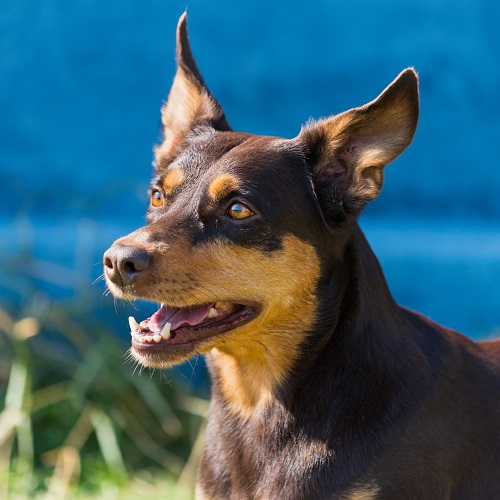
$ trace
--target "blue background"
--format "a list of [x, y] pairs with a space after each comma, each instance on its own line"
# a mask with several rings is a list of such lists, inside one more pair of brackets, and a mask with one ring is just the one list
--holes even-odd
[[[421, 77], [421, 116], [415, 142], [387, 171], [382, 195], [366, 210], [361, 222], [383, 266], [394, 295], [403, 304], [476, 338], [500, 335], [500, 116], [500, 3], [494, 0], [326, 1], [194, 1], [42, 0], [27, 2], [11, 0], [0, 4], [0, 292], [4, 301], [8, 293], [41, 293], [53, 300], [84, 295], [92, 288], [97, 298], [104, 289], [102, 282], [90, 285], [101, 273], [101, 254], [115, 238], [143, 224], [153, 145], [159, 140], [160, 107], [166, 96], [175, 72], [174, 57], [175, 28], [179, 16], [188, 5], [190, 42], [200, 69], [235, 130], [293, 138], [309, 118], [326, 116], [371, 101], [404, 67], [415, 66]], [[118, 308], [117, 332], [127, 336], [126, 310]], [[112, 300], [104, 297], [96, 302], [109, 304]]]

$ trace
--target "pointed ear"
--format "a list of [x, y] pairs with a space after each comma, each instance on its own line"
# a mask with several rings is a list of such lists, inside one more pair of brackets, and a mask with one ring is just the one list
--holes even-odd
[[176, 51], [177, 71], [167, 101], [162, 109], [162, 121], [164, 128], [164, 142], [158, 148], [163, 156], [174, 156], [177, 149], [189, 133], [195, 126], [203, 124], [218, 130], [231, 130], [220, 105], [212, 95], [199, 72], [191, 52], [187, 34], [187, 16], [185, 11], [178, 21], [176, 37]]
[[418, 78], [414, 70], [410, 68], [405, 70], [373, 101], [365, 105], [304, 127], [297, 139], [303, 145], [320, 203], [326, 215], [335, 216], [341, 213], [357, 215], [366, 203], [377, 196], [382, 187], [384, 167], [397, 158], [412, 141], [416, 128], [419, 113]]

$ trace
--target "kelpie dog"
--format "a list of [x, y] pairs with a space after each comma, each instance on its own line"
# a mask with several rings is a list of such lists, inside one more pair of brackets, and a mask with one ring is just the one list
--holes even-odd
[[145, 298], [162, 303], [158, 311], [140, 324], [130, 317], [133, 357], [148, 367], [167, 367], [204, 353], [212, 380], [212, 399], [205, 448], [198, 476], [197, 497], [212, 499], [500, 499], [500, 342], [478, 343], [399, 306], [393, 300], [378, 262], [356, 221], [365, 203], [377, 197], [382, 185], [384, 168], [412, 142], [419, 112], [417, 76], [413, 69], [406, 69], [373, 101], [366, 105], [308, 125], [292, 140], [232, 132], [221, 107], [205, 85], [190, 52], [184, 14], [177, 28], [177, 74], [161, 115], [166, 139], [155, 150], [155, 175], [151, 185], [147, 225], [115, 242], [103, 257], [108, 288], [119, 298]]

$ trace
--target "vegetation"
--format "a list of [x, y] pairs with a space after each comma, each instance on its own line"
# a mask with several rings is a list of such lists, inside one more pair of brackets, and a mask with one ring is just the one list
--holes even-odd
[[[24, 307], [0, 307], [0, 499], [46, 498], [51, 500], [61, 498], [191, 498], [197, 464], [201, 452], [204, 421], [209, 403], [186, 388], [178, 371], [161, 372], [144, 369], [132, 363], [126, 356], [128, 345], [97, 320], [91, 305], [100, 304], [95, 298], [50, 301], [45, 297], [42, 301], [34, 294]], [[179, 391], [173, 387], [184, 385]]]

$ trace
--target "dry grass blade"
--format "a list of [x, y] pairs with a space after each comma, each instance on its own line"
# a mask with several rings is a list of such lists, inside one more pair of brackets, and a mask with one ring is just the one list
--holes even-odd
[[79, 451], [72, 447], [64, 446], [54, 452], [55, 458], [55, 468], [49, 484], [47, 492], [45, 496], [46, 500], [62, 500], [68, 497], [69, 490], [72, 484], [76, 483], [80, 473], [80, 458]]

